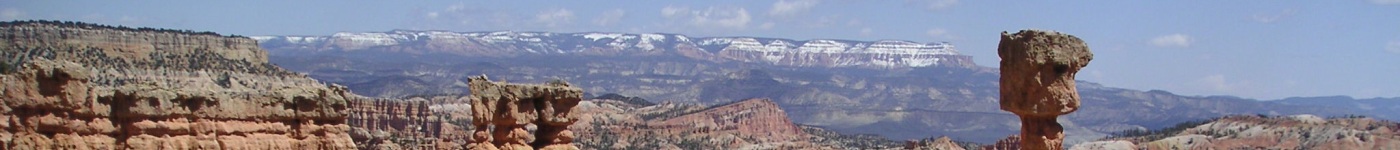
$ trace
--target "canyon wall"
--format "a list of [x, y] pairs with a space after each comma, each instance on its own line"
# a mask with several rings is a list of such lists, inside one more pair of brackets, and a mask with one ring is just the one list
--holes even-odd
[[0, 78], [0, 136], [0, 146], [18, 149], [354, 149], [355, 145], [347, 133], [350, 128], [346, 123], [348, 100], [360, 98], [343, 87], [323, 84], [307, 77], [283, 70], [268, 63], [266, 54], [252, 39], [211, 33], [160, 29], [115, 27], [71, 22], [26, 21], [0, 23], [0, 57], [4, 58]]
[[[807, 133], [801, 128], [788, 119], [787, 114], [769, 99], [751, 99], [708, 107], [697, 105], [666, 103], [651, 105], [639, 105], [613, 100], [594, 99], [582, 102], [576, 109], [579, 121], [571, 127], [580, 137], [591, 137], [576, 139], [579, 147], [585, 149], [840, 149], [844, 147], [852, 146], [851, 141], [837, 139], [827, 140]], [[899, 148], [870, 146], [861, 148]]]
[[350, 115], [347, 119], [347, 123], [351, 128], [351, 136], [360, 149], [460, 149], [459, 142], [453, 140], [466, 140], [462, 137], [453, 138], [451, 134], [464, 135], [465, 131], [452, 130], [454, 126], [443, 121], [445, 116], [429, 109], [436, 104], [426, 99], [420, 98], [410, 99], [360, 99], [350, 101]]

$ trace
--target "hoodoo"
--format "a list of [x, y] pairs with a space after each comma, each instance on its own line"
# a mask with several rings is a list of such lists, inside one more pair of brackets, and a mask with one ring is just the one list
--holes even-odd
[[1078, 110], [1080, 103], [1074, 80], [1076, 72], [1087, 65], [1094, 57], [1085, 43], [1080, 39], [1071, 35], [1051, 31], [1023, 30], [1013, 34], [1002, 33], [998, 51], [1001, 60], [1000, 64], [1001, 76], [1000, 81], [1001, 109], [1015, 114], [1021, 118], [1021, 148], [1031, 150], [1063, 150], [1063, 127], [1055, 120], [1058, 116], [1067, 114]]
[[[468, 144], [467, 148], [485, 150], [490, 149], [513, 150], [541, 149], [560, 150], [577, 150], [578, 148], [571, 144], [574, 138], [573, 132], [568, 130], [568, 126], [579, 120], [569, 113], [582, 99], [582, 90], [571, 86], [567, 83], [560, 81], [539, 85], [517, 84], [511, 84], [492, 82], [484, 76], [469, 78], [469, 84], [472, 94], [470, 98], [473, 118], [472, 124], [476, 127], [472, 137], [472, 143]], [[533, 124], [538, 127], [533, 138], [526, 129], [528, 124]], [[527, 143], [529, 139], [533, 139], [533, 143]], [[494, 125], [494, 130], [489, 127]]]

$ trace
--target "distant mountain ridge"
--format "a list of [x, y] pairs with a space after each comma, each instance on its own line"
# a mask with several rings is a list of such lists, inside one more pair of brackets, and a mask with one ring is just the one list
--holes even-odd
[[296, 53], [330, 51], [371, 51], [422, 54], [451, 54], [464, 56], [509, 57], [572, 54], [599, 56], [666, 55], [671, 54], [690, 58], [720, 62], [728, 61], [764, 63], [787, 66], [818, 67], [855, 67], [888, 68], [942, 66], [975, 67], [969, 56], [959, 54], [953, 45], [945, 42], [933, 43], [922, 43], [898, 40], [862, 41], [819, 39], [802, 41], [777, 38], [745, 37], [690, 37], [678, 34], [632, 34], [596, 32], [584, 33], [519, 32], [509, 31], [483, 32], [459, 32], [395, 30], [390, 32], [338, 33], [328, 36], [251, 36], [265, 47], [281, 50], [285, 53]]
[[1386, 98], [1381, 97], [1365, 99], [1358, 99], [1348, 96], [1321, 96], [1319, 97], [1291, 97], [1273, 101], [1278, 103], [1309, 106], [1314, 106], [1331, 107], [1337, 109], [1350, 110], [1357, 111], [1358, 115], [1371, 115], [1374, 117], [1391, 120], [1400, 120], [1400, 97]]

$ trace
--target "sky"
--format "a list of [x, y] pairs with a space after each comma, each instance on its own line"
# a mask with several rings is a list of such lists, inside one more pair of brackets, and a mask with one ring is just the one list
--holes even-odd
[[996, 48], [1000, 32], [1027, 29], [1053, 30], [1074, 35], [1085, 40], [1096, 58], [1078, 74], [1078, 79], [1116, 87], [1141, 90], [1164, 90], [1183, 95], [1228, 95], [1264, 100], [1301, 96], [1400, 97], [1400, 0], [1348, 0], [1302, 1], [1246, 0], [1218, 1], [1196, 0], [1170, 1], [1097, 0], [1070, 1], [946, 0], [909, 1], [799, 0], [763, 1], [740, 0], [676, 1], [608, 1], [588, 0], [566, 1], [333, 1], [319, 0], [273, 1], [28, 1], [0, 0], [0, 20], [64, 20], [116, 25], [196, 30], [238, 35], [328, 35], [338, 32], [381, 32], [393, 30], [500, 31], [679, 33], [694, 37], [737, 36], [771, 37], [801, 40], [820, 39], [878, 40], [887, 39], [927, 42], [951, 42], [961, 53], [973, 56], [976, 63], [994, 68], [998, 63]]

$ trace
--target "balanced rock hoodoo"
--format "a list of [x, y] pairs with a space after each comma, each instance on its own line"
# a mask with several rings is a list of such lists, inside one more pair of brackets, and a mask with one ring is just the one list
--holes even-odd
[[[498, 83], [489, 81], [485, 76], [471, 77], [468, 84], [472, 94], [470, 98], [473, 117], [472, 123], [475, 130], [472, 135], [472, 142], [467, 145], [467, 149], [489, 150], [493, 149], [510, 150], [544, 149], [559, 150], [575, 150], [579, 148], [571, 144], [575, 135], [568, 130], [568, 126], [579, 120], [569, 113], [582, 99], [582, 90], [560, 81], [539, 85]], [[537, 128], [533, 139], [526, 129], [528, 124], [534, 124]], [[532, 138], [534, 142], [528, 143]]]
[[1080, 104], [1075, 84], [1075, 74], [1092, 60], [1093, 56], [1085, 43], [1080, 39], [1071, 35], [1051, 31], [1023, 30], [1013, 34], [1003, 32], [997, 52], [1001, 58], [1000, 66], [1001, 76], [1000, 81], [1001, 109], [1015, 114], [1021, 118], [1021, 148], [1030, 150], [1063, 149], [1063, 127], [1055, 120], [1058, 116], [1074, 112], [1079, 108]]

